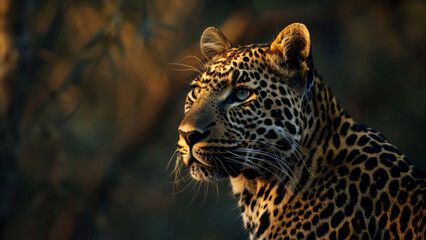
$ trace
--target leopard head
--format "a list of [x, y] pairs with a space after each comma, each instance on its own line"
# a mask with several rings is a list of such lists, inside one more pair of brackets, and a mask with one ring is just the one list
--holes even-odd
[[212, 27], [206, 29], [201, 38], [201, 51], [206, 60], [203, 72], [193, 80], [185, 104], [185, 116], [178, 129], [179, 134], [177, 166], [182, 163], [188, 167], [193, 178], [202, 181], [208, 181], [237, 176], [241, 174], [249, 178], [262, 177], [280, 177], [291, 174], [296, 163], [293, 159], [297, 155], [307, 119], [306, 107], [309, 98], [307, 93], [313, 84], [313, 68], [309, 32], [303, 24], [296, 23], [286, 27], [271, 44], [235, 46], [218, 30]]

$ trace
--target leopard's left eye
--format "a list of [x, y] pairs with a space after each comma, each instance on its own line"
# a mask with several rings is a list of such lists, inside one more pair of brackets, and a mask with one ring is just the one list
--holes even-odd
[[246, 88], [239, 88], [235, 89], [233, 93], [234, 97], [235, 102], [236, 101], [241, 101], [239, 102], [246, 100], [251, 94], [251, 90]]
[[194, 89], [192, 91], [193, 97], [196, 98], [197, 98], [201, 91], [201, 88], [199, 87], [194, 87]]

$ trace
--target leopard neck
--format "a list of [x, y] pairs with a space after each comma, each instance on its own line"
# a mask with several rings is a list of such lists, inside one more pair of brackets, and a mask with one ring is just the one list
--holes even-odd
[[[305, 154], [302, 161], [300, 157], [295, 157], [291, 160], [294, 167], [294, 178], [286, 182], [282, 182], [274, 178], [258, 177], [254, 179], [249, 179], [242, 174], [236, 177], [230, 178], [233, 191], [238, 201], [245, 227], [250, 233], [251, 239], [255, 239], [262, 235], [263, 231], [268, 227], [269, 220], [284, 214], [286, 205], [305, 202], [310, 201], [311, 206], [313, 201], [319, 201], [319, 199], [311, 199], [307, 197], [310, 191], [309, 187], [317, 176], [317, 173], [324, 167], [322, 161], [326, 153], [324, 152], [327, 146], [332, 140], [334, 133], [343, 121], [353, 124], [353, 120], [346, 114], [321, 78], [317, 76], [315, 79], [315, 85], [308, 94], [308, 102], [304, 106], [302, 110], [304, 116], [308, 116], [302, 122], [304, 131], [301, 138], [300, 143], [302, 149]], [[281, 208], [283, 212], [277, 212]], [[277, 204], [282, 207], [276, 208]], [[254, 221], [256, 219], [261, 221]]]

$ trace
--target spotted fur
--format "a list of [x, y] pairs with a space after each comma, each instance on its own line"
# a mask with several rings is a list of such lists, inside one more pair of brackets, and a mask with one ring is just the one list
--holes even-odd
[[425, 174], [413, 167], [407, 158], [380, 133], [354, 120], [344, 111], [314, 68], [308, 31], [303, 24], [292, 24], [283, 30], [272, 44], [240, 46], [234, 46], [216, 29], [208, 28], [201, 38], [201, 49], [207, 60], [202, 73], [193, 80], [185, 105], [185, 116], [179, 128], [178, 156], [177, 165], [184, 164], [188, 167], [193, 178], [202, 181], [215, 181], [219, 179], [229, 179], [240, 209], [244, 225], [250, 235], [250, 239], [425, 239]]

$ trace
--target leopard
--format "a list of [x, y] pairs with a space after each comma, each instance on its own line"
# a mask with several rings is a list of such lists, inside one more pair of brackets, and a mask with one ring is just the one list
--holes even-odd
[[205, 60], [201, 73], [193, 78], [185, 101], [184, 116], [178, 128], [179, 137], [177, 148], [176, 166], [187, 170], [193, 179], [202, 182], [213, 182], [228, 181], [245, 229], [251, 239], [425, 239], [426, 174], [411, 163], [406, 156], [387, 140], [383, 134], [353, 119], [342, 107], [314, 66], [310, 34], [306, 26], [301, 23], [293, 23], [282, 30], [271, 44], [233, 45], [220, 30], [210, 26], [203, 32], [200, 42], [200, 50]]

